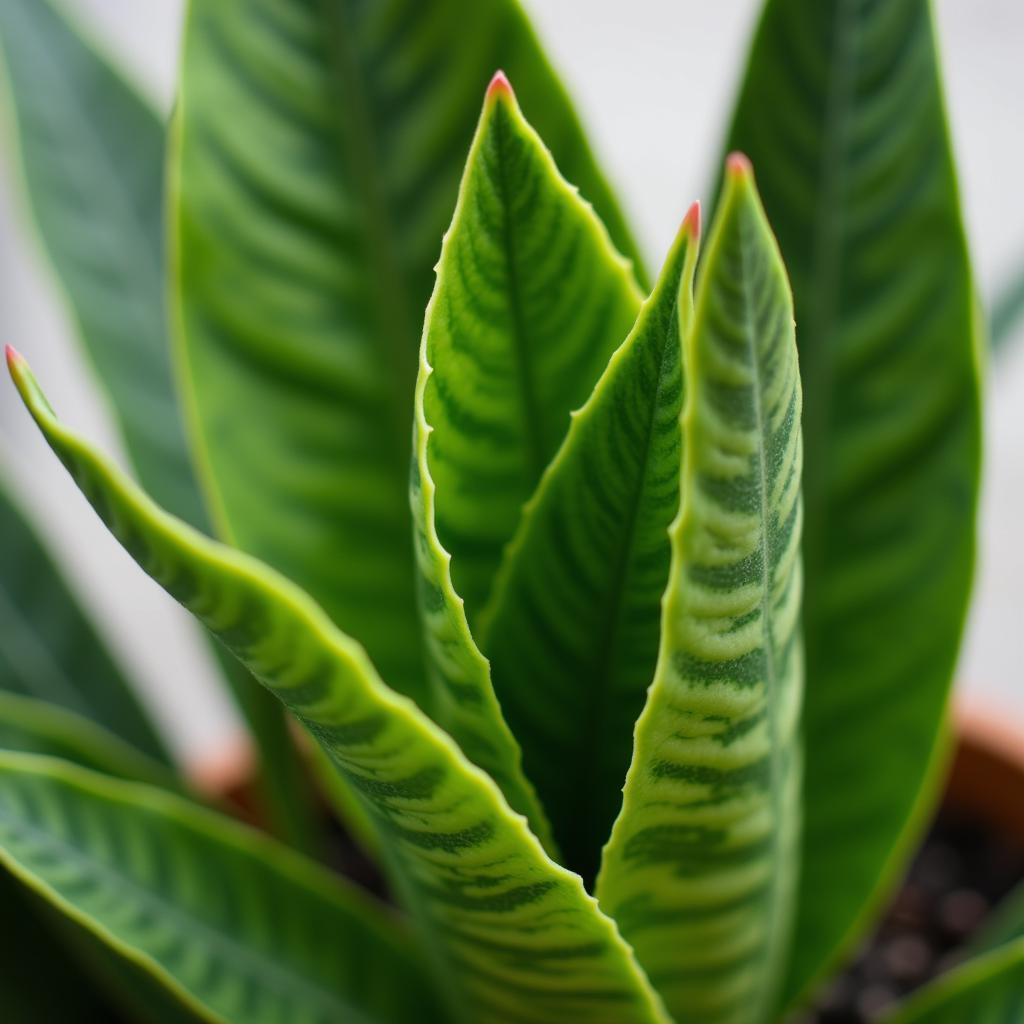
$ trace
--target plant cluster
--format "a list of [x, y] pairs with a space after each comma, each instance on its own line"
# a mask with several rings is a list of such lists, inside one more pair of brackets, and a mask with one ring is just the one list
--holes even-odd
[[[980, 436], [975, 302], [927, 0], [767, 0], [742, 78], [705, 241], [695, 203], [652, 279], [566, 97], [515, 0], [191, 0], [185, 23], [179, 90], [170, 129], [47, 0], [4, 0], [0, 36], [27, 196], [41, 237], [126, 443], [138, 484], [58, 419], [22, 356], [7, 350], [13, 383], [50, 447], [128, 554], [217, 638], [222, 670], [259, 750], [259, 832], [190, 793], [149, 720], [22, 517], [4, 501], [0, 598], [12, 606], [0, 659], [0, 859], [11, 952], [0, 966], [0, 994], [19, 1019], [111, 1019], [112, 1006], [142, 1021], [769, 1024], [800, 1005], [865, 932], [916, 842], [942, 777], [945, 711], [973, 573]], [[899, 1024], [1017, 1020], [1024, 993], [1024, 945], [1012, 914], [986, 951], [892, 1013]], [[379, 901], [337, 872], [317, 795], [383, 871], [391, 901]]]

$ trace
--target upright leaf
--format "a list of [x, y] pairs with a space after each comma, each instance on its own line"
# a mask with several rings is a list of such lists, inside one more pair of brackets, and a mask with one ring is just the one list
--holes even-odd
[[[6, 0], [0, 7], [0, 48], [7, 71], [25, 189], [39, 235], [62, 287], [84, 346], [109, 397], [134, 468], [146, 489], [162, 504], [199, 529], [210, 530], [195, 480], [172, 374], [165, 294], [164, 186], [165, 132], [158, 115], [103, 56], [83, 38], [49, 0]], [[278, 705], [231, 659], [222, 662], [227, 682], [254, 735], [264, 766], [260, 785], [270, 823], [300, 844], [309, 844], [311, 828], [286, 725]], [[88, 684], [76, 671], [77, 683]]]
[[208, 470], [206, 483], [222, 524], [241, 548], [261, 557], [309, 590], [339, 625], [362, 641], [389, 684], [423, 702], [426, 694], [415, 605], [413, 552], [407, 498], [410, 429], [417, 346], [438, 246], [451, 215], [482, 92], [496, 67], [507, 68], [563, 170], [595, 204], [625, 251], [632, 251], [621, 217], [591, 157], [570, 105], [514, 0], [394, 0], [319, 2], [315, 0], [223, 0], [191, 4], [185, 30], [174, 189], [178, 292], [183, 358], [197, 436]]
[[116, 415], [130, 456], [144, 487], [175, 514], [200, 527], [205, 517], [194, 481], [173, 384], [166, 323], [163, 176], [166, 134], [156, 113], [101, 54], [90, 46], [48, 0], [5, 0], [0, 7], [0, 46], [7, 77], [25, 190], [41, 240], [68, 299], [68, 307]]
[[8, 360], [20, 392], [46, 438], [115, 535], [150, 574], [204, 622], [284, 702], [315, 737], [374, 818], [396, 889], [418, 922], [455, 1016], [477, 1024], [523, 1018], [542, 1024], [576, 1018], [597, 1024], [665, 1021], [660, 1006], [612, 922], [601, 913], [576, 876], [550, 861], [522, 817], [512, 814], [494, 782], [467, 761], [452, 740], [410, 702], [384, 685], [361, 647], [334, 627], [324, 612], [295, 586], [254, 559], [210, 541], [155, 507], [132, 483], [58, 422], [23, 361], [12, 353]]
[[520, 527], [506, 553], [491, 605], [481, 618], [480, 638], [488, 654], [499, 701], [523, 750], [527, 773], [536, 783], [567, 863], [591, 882], [621, 800], [621, 786], [629, 764], [634, 725], [643, 705], [657, 657], [661, 601], [668, 579], [670, 557], [668, 528], [678, 509], [681, 444], [679, 421], [683, 398], [681, 335], [690, 316], [700, 210], [695, 204], [685, 220], [654, 289], [628, 338], [614, 355], [586, 404], [575, 414], [568, 435], [526, 508]]
[[795, 947], [785, 994], [793, 997], [866, 925], [865, 909], [880, 899], [912, 849], [931, 796], [943, 711], [960, 641], [974, 561], [980, 425], [972, 276], [961, 220], [928, 0], [768, 0], [756, 35], [729, 142], [750, 155], [793, 285], [805, 403], [805, 529], [807, 679], [804, 863]]
[[122, 674], [23, 516], [0, 490], [0, 637], [0, 690], [55, 704], [96, 722], [146, 754], [166, 763], [168, 756], [163, 743]]
[[914, 995], [892, 1015], [885, 1018], [885, 1024], [997, 1024], [1016, 1024], [1024, 1018], [1024, 940], [1018, 940], [1010, 945], [968, 962], [943, 976]]
[[531, 787], [522, 776], [519, 750], [496, 702], [487, 665], [471, 634], [467, 615], [478, 610], [489, 590], [503, 547], [513, 532], [522, 507], [568, 426], [570, 411], [585, 399], [611, 351], [629, 328], [639, 300], [633, 280], [597, 218], [559, 175], [543, 143], [523, 118], [506, 78], [500, 72], [491, 83], [470, 153], [451, 228], [445, 236], [434, 293], [427, 308], [415, 401], [412, 501], [420, 582], [420, 605], [436, 720], [455, 737], [469, 757], [498, 781], [511, 805], [529, 817], [545, 841], [549, 830]]
[[685, 398], [680, 510], [671, 528], [671, 572], [663, 604], [661, 643], [653, 685], [639, 722], [621, 811], [604, 854], [596, 889], [601, 905], [617, 922], [673, 1016], [690, 1024], [754, 1024], [772, 1019], [772, 1000], [788, 945], [797, 870], [800, 752], [797, 731], [802, 684], [802, 653], [800, 637], [800, 389], [789, 284], [744, 157], [729, 159], [725, 189], [700, 272], [693, 321], [684, 343]]
[[63, 762], [24, 754], [0, 753], [0, 860], [24, 882], [132, 962], [144, 968], [209, 1020], [325, 1024], [347, 1020], [401, 1024], [411, 1019], [434, 1020], [435, 999], [414, 956], [386, 914], [334, 878], [259, 835], [158, 790], [109, 779]]
[[424, 329], [421, 444], [426, 446], [425, 470], [436, 484], [435, 511], [438, 539], [451, 556], [455, 588], [466, 604], [471, 625], [490, 591], [503, 548], [513, 534], [524, 502], [528, 499], [568, 429], [571, 412], [585, 402], [609, 358], [633, 324], [642, 299], [628, 266], [614, 249], [601, 222], [559, 174], [543, 143], [524, 119], [505, 75], [498, 73], [488, 89], [480, 125], [470, 152], [452, 226], [447, 233]]

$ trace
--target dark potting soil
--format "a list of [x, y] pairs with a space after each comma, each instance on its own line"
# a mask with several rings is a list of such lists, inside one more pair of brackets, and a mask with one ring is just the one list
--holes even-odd
[[970, 940], [985, 923], [991, 913], [1024, 876], [1024, 848], [993, 832], [991, 827], [958, 811], [943, 810], [926, 838], [890, 908], [854, 963], [831, 982], [810, 1012], [799, 1015], [793, 1024], [872, 1024], [907, 994], [956, 964], [966, 955]]

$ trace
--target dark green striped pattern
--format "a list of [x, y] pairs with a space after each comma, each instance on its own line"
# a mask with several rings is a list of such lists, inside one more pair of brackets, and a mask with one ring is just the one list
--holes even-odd
[[671, 529], [672, 565], [663, 607], [661, 644], [655, 678], [639, 723], [621, 811], [604, 855], [596, 889], [602, 908], [614, 917], [673, 1016], [690, 1024], [754, 1024], [769, 1020], [775, 985], [786, 953], [797, 869], [800, 753], [797, 731], [802, 685], [800, 630], [800, 389], [789, 286], [745, 159], [736, 155], [729, 160], [725, 191], [699, 275], [694, 319], [684, 342], [685, 403], [682, 424], [684, 443], [680, 512]]
[[1020, 1024], [1024, 1019], [1024, 940], [1018, 940], [1009, 946], [966, 963], [931, 984], [912, 997], [906, 1005], [884, 1019], [884, 1024]]
[[57, 705], [100, 724], [142, 752], [166, 763], [168, 754], [121, 673], [22, 515], [0, 490], [0, 646], [0, 689]]
[[531, 787], [522, 775], [520, 752], [495, 699], [488, 666], [471, 634], [466, 612], [479, 609], [525, 501], [569, 422], [569, 411], [586, 397], [609, 352], [626, 331], [639, 301], [633, 278], [594, 215], [558, 173], [543, 143], [523, 118], [506, 79], [499, 74], [488, 89], [452, 223], [443, 244], [434, 294], [427, 308], [415, 402], [412, 502], [420, 580], [419, 604], [437, 720], [455, 737], [467, 755], [497, 780], [513, 807], [528, 815], [538, 835], [549, 841], [550, 831]]
[[[23, 182], [39, 234], [66, 295], [85, 350], [98, 371], [98, 381], [108, 394], [132, 463], [144, 487], [165, 507], [207, 533], [210, 527], [194, 476], [172, 375], [165, 298], [164, 176], [165, 132], [157, 115], [101, 53], [83, 39], [51, 0], [6, 0], [0, 7], [0, 48], [6, 68], [24, 174]], [[300, 842], [305, 840], [304, 802], [281, 709], [230, 657], [220, 660], [228, 683], [253, 734], [267, 769], [262, 776], [262, 794], [272, 827]], [[67, 661], [66, 670], [79, 688], [104, 685], [88, 667]], [[116, 729], [117, 718], [104, 722]]]
[[23, 172], [23, 182], [40, 237], [69, 300], [69, 307], [103, 387], [108, 392], [131, 458], [146, 489], [174, 513], [199, 526], [205, 517], [194, 481], [173, 385], [166, 322], [163, 205], [164, 130], [156, 113], [99, 53], [83, 40], [50, 0], [5, 0], [0, 6], [0, 43]]
[[390, 685], [425, 702], [407, 490], [417, 346], [439, 243], [451, 213], [487, 79], [502, 65], [515, 76], [563, 168], [609, 221], [621, 245], [628, 245], [624, 224], [588, 150], [567, 98], [550, 70], [515, 0], [220, 0], [191, 3], [187, 16], [172, 181], [178, 319], [193, 429], [207, 470], [207, 489], [225, 534], [305, 587], [340, 626], [358, 638]]
[[54, 759], [0, 752], [0, 860], [23, 881], [116, 950], [148, 970], [211, 1021], [244, 1021], [248, 1024], [376, 1024], [439, 1020], [433, 995], [403, 937], [381, 910], [333, 878], [258, 835], [161, 791], [113, 780]]
[[794, 954], [785, 993], [794, 998], [870, 921], [864, 912], [882, 896], [911, 852], [935, 787], [932, 768], [967, 604], [974, 559], [980, 432], [972, 274], [963, 233], [928, 0], [769, 0], [757, 34], [729, 143], [749, 154], [792, 281], [805, 395], [805, 621], [807, 668], [804, 864]]
[[523, 750], [526, 766], [554, 823], [563, 861], [592, 883], [602, 848], [620, 806], [622, 782], [629, 764], [634, 726], [653, 675], [658, 647], [661, 599], [667, 583], [670, 558], [668, 528], [678, 509], [681, 442], [679, 419], [682, 406], [681, 325], [690, 315], [700, 209], [694, 207], [679, 233], [657, 283], [629, 337], [612, 358], [586, 405], [574, 416], [567, 438], [543, 477], [506, 554], [491, 604], [481, 617], [480, 638], [487, 651], [500, 703]]
[[544, 1024], [576, 1019], [601, 1024], [665, 1021], [657, 1001], [611, 921], [602, 915], [578, 878], [549, 859], [520, 816], [512, 814], [496, 785], [462, 756], [454, 742], [409, 701], [384, 686], [361, 647], [335, 628], [322, 610], [292, 584], [252, 558], [210, 541], [160, 510], [110, 464], [58, 423], [23, 360], [10, 356], [11, 369], [22, 396], [47, 439], [113, 533], [149, 574], [204, 622], [285, 703], [316, 738], [374, 818], [396, 890], [417, 920], [455, 1016], [473, 1024], [518, 1021]]
[[524, 119], [507, 80], [499, 74], [488, 89], [481, 121], [470, 153], [452, 225], [446, 236], [425, 324], [422, 393], [423, 417], [429, 428], [426, 468], [435, 486], [435, 525], [440, 542], [451, 556], [455, 591], [464, 599], [471, 626], [489, 593], [504, 547], [515, 530], [521, 511], [569, 428], [570, 412], [585, 402], [611, 355], [633, 324], [642, 299], [627, 262], [616, 253], [602, 223], [559, 174], [544, 144]]

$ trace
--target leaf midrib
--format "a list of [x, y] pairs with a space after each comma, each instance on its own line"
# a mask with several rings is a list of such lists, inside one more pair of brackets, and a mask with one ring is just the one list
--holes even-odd
[[506, 148], [505, 133], [508, 128], [500, 114], [494, 122], [498, 169], [497, 184], [501, 194], [502, 212], [502, 243], [505, 253], [508, 302], [512, 331], [512, 349], [518, 372], [524, 446], [526, 451], [528, 480], [534, 481], [540, 478], [546, 466], [546, 460], [540, 429], [540, 421], [531, 355], [520, 302], [521, 291], [518, 278], [516, 247], [513, 238], [515, 231], [509, 215], [511, 209], [510, 190], [504, 153]]
[[[358, 1009], [315, 982], [287, 971], [277, 961], [250, 947], [242, 946], [230, 935], [218, 930], [215, 926], [191, 916], [155, 892], [83, 853], [78, 847], [23, 819], [11, 814], [0, 807], [0, 822], [4, 822], [17, 833], [27, 834], [38, 847], [58, 853], [63, 863], [77, 864], [84, 875], [100, 876], [98, 886], [129, 891], [133, 902], [156, 910], [158, 919], [176, 921], [178, 933], [188, 938], [189, 934], [197, 932], [204, 936], [209, 945], [219, 950], [222, 957], [235, 965], [241, 974], [250, 975], [258, 987], [267, 987], [267, 981], [284, 998], [294, 995], [306, 998], [332, 1013], [340, 1009], [350, 1013], [359, 1013]], [[195, 998], [203, 999], [191, 985], [173, 974], [157, 956], [139, 947], [139, 951], [149, 958]], [[108, 935], [121, 942], [126, 942], [103, 922], [89, 914]], [[32, 870], [32, 874], [62, 899], [66, 900], [61, 891]]]
[[346, 15], [346, 0], [321, 0], [320, 7], [330, 51], [336, 58], [331, 68], [344, 91], [344, 107], [351, 115], [347, 122], [339, 117], [339, 136], [348, 142], [355, 184], [365, 199], [364, 209], [375, 320], [383, 343], [378, 345], [370, 338], [370, 348], [378, 354], [384, 375], [393, 385], [388, 389], [394, 427], [390, 446], [404, 469], [408, 456], [415, 374], [414, 346], [415, 333], [411, 320], [409, 284], [399, 269], [392, 223], [378, 158], [379, 148], [373, 128], [376, 118], [367, 97], [367, 91], [352, 44], [353, 33]]
[[[669, 345], [678, 340], [678, 333], [669, 326], [669, 337], [660, 349], [657, 376], [658, 384], [644, 436], [644, 467], [628, 513], [626, 534], [613, 575], [612, 595], [607, 617], [608, 627], [604, 634], [603, 657], [599, 662], [601, 667], [596, 688], [600, 700], [588, 699], [588, 727], [583, 734], [592, 737], [603, 736], [607, 709], [607, 700], [612, 674], [611, 670], [621, 642], [621, 626], [627, 582], [635, 565], [632, 556], [635, 549], [641, 500], [651, 469], [650, 451], [663, 383], [664, 364]], [[580, 786], [582, 810], [580, 816], [585, 822], [589, 822], [594, 813], [593, 795], [595, 786]], [[669, 324], [677, 323], [679, 301], [677, 292], [671, 306]], [[589, 840], [592, 830], [584, 826], [584, 834]], [[593, 743], [587, 743], [586, 749], [595, 750]], [[602, 746], [595, 749], [598, 754], [603, 750]], [[664, 540], [668, 543], [667, 528]], [[683, 371], [680, 362], [680, 377]]]

